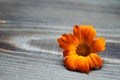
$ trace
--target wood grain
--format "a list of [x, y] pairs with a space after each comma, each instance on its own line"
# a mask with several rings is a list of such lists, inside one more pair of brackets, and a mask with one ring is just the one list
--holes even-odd
[[[120, 80], [120, 34], [120, 4], [119, 6], [120, 2], [119, 0], [99, 0], [101, 1], [93, 0], [86, 1], [84, 0], [68, 0], [70, 1], [64, 0], [0, 0], [0, 18], [1, 20], [5, 20], [7, 22], [4, 24], [0, 24], [0, 80], [79, 80], [77, 79], [86, 80]], [[94, 26], [97, 31], [97, 37], [101, 36], [102, 37], [106, 38], [107, 43], [106, 46], [106, 50], [103, 52], [98, 54], [102, 57], [102, 58], [104, 62], [103, 67], [99, 70], [94, 70], [92, 71], [88, 74], [77, 72], [70, 71], [65, 68], [63, 64], [62, 50], [58, 47], [56, 40], [59, 37], [64, 33], [72, 33], [72, 26], [75, 24], [89, 24]]]

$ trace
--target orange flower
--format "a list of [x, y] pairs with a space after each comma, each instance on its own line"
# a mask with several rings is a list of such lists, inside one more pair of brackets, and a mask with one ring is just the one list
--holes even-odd
[[59, 44], [59, 46], [63, 49], [64, 49], [63, 53], [64, 59], [64, 64], [66, 67], [67, 68], [71, 70], [76, 70], [82, 72], [89, 73], [90, 69], [93, 69], [97, 67], [98, 68], [102, 67], [102, 60], [98, 54], [95, 52], [100, 52], [105, 50], [105, 39], [103, 38], [95, 38], [96, 34], [96, 31], [92, 26], [88, 25], [83, 25], [79, 26], [75, 25], [73, 29], [73, 34], [69, 33], [68, 34], [64, 34], [59, 38], [57, 40]]

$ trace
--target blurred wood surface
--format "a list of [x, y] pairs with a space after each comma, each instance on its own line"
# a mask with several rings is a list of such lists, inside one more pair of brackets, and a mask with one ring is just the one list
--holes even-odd
[[[0, 80], [120, 80], [120, 0], [88, 0], [90, 1], [82, 0], [0, 0], [0, 20], [5, 20], [6, 24], [0, 24]], [[97, 31], [97, 36], [105, 37], [107, 42], [106, 49], [103, 53], [99, 53], [103, 60], [104, 61], [103, 66], [101, 70], [94, 70], [92, 71], [88, 74], [77, 72], [70, 71], [65, 68], [62, 61], [63, 59], [62, 54], [62, 50], [58, 48], [58, 43], [57, 45], [56, 39], [62, 35], [60, 34], [67, 33], [72, 33], [72, 26], [75, 24], [89, 24], [94, 26]]]

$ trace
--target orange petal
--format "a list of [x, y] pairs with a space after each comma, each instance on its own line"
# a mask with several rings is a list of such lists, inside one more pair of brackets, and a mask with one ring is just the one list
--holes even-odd
[[76, 67], [75, 62], [78, 56], [76, 55], [73, 55], [65, 57], [64, 61], [64, 65], [67, 66], [65, 67], [71, 70], [76, 70]]
[[78, 44], [78, 39], [76, 37], [69, 33], [70, 34], [63, 34], [62, 37], [57, 39], [58, 42], [60, 47], [67, 50], [74, 50], [75, 48]]
[[89, 73], [90, 69], [89, 63], [86, 57], [80, 56], [79, 56], [75, 63], [76, 63], [77, 70], [79, 70], [81, 72]]
[[84, 26], [80, 26], [80, 31], [83, 33], [81, 33], [84, 40], [84, 41], [88, 42], [87, 43], [92, 41], [95, 37], [96, 35], [96, 30], [91, 26], [86, 26], [88, 25]]
[[90, 56], [87, 56], [88, 61], [89, 63], [90, 69], [92, 69], [96, 66], [94, 62], [93, 61]]
[[73, 34], [69, 33], [68, 34], [64, 34], [62, 35], [62, 39], [67, 43], [76, 45], [77, 44], [80, 42], [78, 41], [77, 36], [76, 38]]
[[72, 46], [66, 43], [61, 39], [63, 38], [58, 38], [57, 40], [59, 44], [59, 47], [64, 48], [62, 49], [70, 50], [74, 49], [74, 46]]
[[94, 63], [91, 63], [96, 65], [92, 68], [96, 68], [96, 67], [100, 68], [102, 65], [102, 59], [97, 55], [99, 54], [93, 53], [92, 53], [89, 55], [91, 59], [93, 62]]
[[73, 34], [77, 37], [80, 42], [84, 41], [82, 39], [82, 35], [80, 31], [80, 29], [78, 25], [74, 25], [73, 30]]
[[88, 25], [81, 25], [79, 28], [76, 24], [73, 29], [74, 36], [75, 35], [78, 39], [79, 41], [83, 41], [89, 43], [91, 43], [93, 39], [94, 39], [96, 35], [96, 31], [92, 26]]
[[74, 51], [64, 50], [63, 53], [63, 57], [64, 57], [76, 54], [76, 52]]
[[105, 39], [103, 38], [98, 38], [92, 42], [91, 47], [91, 52], [93, 53], [100, 52], [105, 50]]

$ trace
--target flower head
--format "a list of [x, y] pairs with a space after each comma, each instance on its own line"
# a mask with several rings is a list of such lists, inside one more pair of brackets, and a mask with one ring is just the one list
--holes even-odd
[[96, 53], [99, 52], [104, 51], [105, 49], [105, 39], [101, 37], [99, 38], [95, 38], [96, 36], [96, 31], [92, 26], [88, 25], [80, 25], [82, 26], [75, 25], [73, 28], [73, 34], [69, 33], [68, 34], [64, 34], [59, 38], [57, 40], [59, 44], [60, 47], [64, 50], [63, 53], [64, 60], [64, 64], [66, 67], [67, 68], [71, 70], [76, 70], [82, 72], [89, 73], [90, 69], [93, 69], [97, 67], [98, 68], [102, 67], [102, 60], [98, 54]]

